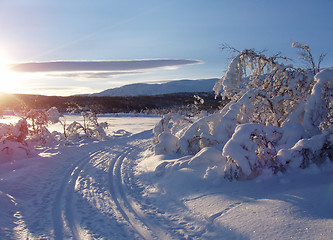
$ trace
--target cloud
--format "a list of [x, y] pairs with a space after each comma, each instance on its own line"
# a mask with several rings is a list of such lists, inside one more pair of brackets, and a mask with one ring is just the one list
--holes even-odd
[[124, 60], [116, 61], [112, 60], [100, 61], [61, 61], [39, 62], [31, 62], [14, 64], [10, 64], [9, 68], [11, 71], [28, 73], [47, 72], [69, 72], [94, 71], [92, 72], [101, 71], [110, 71], [108, 72], [117, 71], [135, 71], [144, 69], [165, 68], [175, 67], [185, 65], [189, 65], [202, 63], [198, 60], [176, 59], [148, 59], [146, 60]]
[[48, 74], [46, 75], [50, 77], [68, 78], [72, 78], [89, 79], [108, 78], [112, 78], [115, 76], [122, 75], [126, 75], [141, 74], [144, 72], [134, 71], [126, 71], [122, 72], [73, 72], [54, 73]]

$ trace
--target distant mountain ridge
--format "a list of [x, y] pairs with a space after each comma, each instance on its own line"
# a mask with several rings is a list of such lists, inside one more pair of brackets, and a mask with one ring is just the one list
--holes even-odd
[[213, 91], [213, 87], [218, 79], [214, 78], [212, 79], [190, 80], [180, 80], [163, 83], [150, 84], [146, 83], [139, 83], [131, 84], [120, 87], [110, 89], [97, 93], [89, 95], [91, 96], [148, 96], [178, 93], [185, 92], [183, 93], [196, 92], [209, 92]]

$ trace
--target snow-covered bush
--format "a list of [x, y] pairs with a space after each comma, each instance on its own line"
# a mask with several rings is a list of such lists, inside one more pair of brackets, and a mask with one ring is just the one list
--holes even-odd
[[[322, 54], [317, 65], [314, 63], [310, 48], [306, 45], [295, 42], [293, 46], [299, 49], [301, 57], [309, 63], [310, 69], [302, 69], [283, 64], [281, 60], [285, 62], [289, 59], [278, 55], [268, 57], [251, 49], [237, 51], [237, 55], [233, 58], [225, 74], [215, 85], [213, 89], [217, 95], [221, 93], [223, 99], [231, 100], [221, 111], [199, 119], [192, 123], [188, 122], [180, 128], [172, 129], [169, 123], [173, 117], [169, 116], [155, 128], [155, 133], [166, 132], [175, 136], [179, 139], [177, 152], [185, 155], [189, 154], [194, 155], [206, 148], [213, 146], [222, 150], [222, 154], [217, 159], [222, 162], [226, 160], [224, 177], [228, 179], [246, 179], [255, 177], [270, 170], [273, 174], [291, 167], [299, 167], [304, 168], [313, 163], [319, 165], [327, 160], [333, 161], [332, 157], [333, 147], [332, 141], [333, 103], [333, 68], [323, 70], [318, 73], [323, 56]], [[214, 166], [210, 166], [208, 173], [217, 171]], [[316, 138], [318, 142], [313, 147], [309, 147]], [[155, 134], [156, 139], [159, 134]]]
[[295, 168], [299, 167], [302, 168], [306, 168], [310, 166], [310, 164], [315, 164], [319, 166], [326, 162], [333, 161], [333, 141], [332, 128], [331, 131], [320, 134], [307, 139], [302, 139], [297, 142], [292, 148], [288, 149], [282, 149], [278, 152], [277, 157], [281, 164]]
[[53, 107], [49, 109], [46, 113], [48, 122], [52, 124], [58, 123], [61, 116], [61, 115], [56, 107]]
[[158, 142], [155, 147], [155, 153], [157, 154], [161, 154], [169, 152], [176, 152], [178, 149], [179, 148], [178, 143], [178, 138], [170, 133], [168, 133], [164, 132], [164, 133], [159, 134], [158, 138]]
[[[301, 127], [296, 135], [299, 137], [309, 137], [321, 133], [331, 125], [332, 115], [332, 92], [333, 72], [329, 69], [324, 70], [313, 77], [313, 72], [306, 71], [299, 69], [295, 69], [291, 66], [285, 66], [275, 62], [275, 58], [271, 59], [247, 50], [240, 53], [234, 60], [237, 61], [236, 68], [229, 68], [228, 71], [218, 84], [228, 89], [232, 89], [235, 93], [230, 96], [230, 92], [224, 92], [223, 94], [232, 98], [238, 103], [237, 94], [241, 93], [242, 97], [251, 92], [256, 91], [250, 98], [249, 104], [252, 108], [251, 115], [241, 113], [246, 119], [244, 120], [252, 125], [238, 125], [232, 137], [223, 149], [223, 156], [227, 158], [227, 166], [225, 170], [225, 177], [229, 179], [237, 178], [242, 179], [251, 178], [259, 175], [264, 168], [270, 168], [274, 172], [285, 169], [290, 161], [297, 161], [292, 159], [288, 161], [281, 161], [281, 157], [277, 158], [277, 151], [282, 149], [287, 146], [286, 142], [280, 141], [284, 136], [289, 138], [288, 144], [296, 145], [299, 138], [291, 138], [285, 130], [292, 125]], [[230, 72], [236, 71], [242, 75], [245, 67], [244, 64], [253, 72], [247, 83], [246, 87], [240, 87], [239, 79], [234, 82], [230, 78]], [[268, 135], [265, 130], [271, 125], [275, 127], [275, 131], [281, 139], [272, 139], [272, 136]], [[309, 162], [305, 159], [311, 155], [307, 149], [303, 148], [300, 152], [310, 154], [303, 154], [303, 160], [300, 162]], [[316, 152], [327, 152], [326, 148], [331, 149], [333, 145], [325, 144]], [[249, 135], [248, 126], [255, 126], [255, 130]], [[295, 166], [306, 167], [310, 164], [290, 164], [290, 166]], [[313, 154], [312, 157], [321, 157], [317, 154]], [[291, 139], [296, 142], [290, 142]], [[261, 125], [253, 125], [254, 123]]]
[[75, 121], [73, 122], [66, 127], [65, 132], [64, 134], [66, 138], [70, 137], [71, 138], [79, 138], [83, 131], [83, 125], [78, 122]]
[[[223, 88], [222, 97], [230, 99], [235, 102], [250, 91], [257, 90], [257, 94], [252, 97], [252, 105], [255, 110], [252, 115], [248, 115], [250, 122], [256, 122], [266, 125], [270, 124], [273, 125], [281, 126], [289, 114], [295, 110], [301, 101], [306, 100], [309, 96], [314, 83], [313, 78], [313, 73], [305, 70], [295, 68], [291, 65], [285, 65], [277, 61], [279, 59], [285, 59], [287, 58], [277, 56], [269, 57], [251, 50], [246, 49], [239, 53], [232, 61], [225, 75], [214, 85], [214, 90], [217, 95]], [[249, 77], [246, 77], [247, 70], [251, 73]]]
[[216, 127], [220, 122], [221, 118], [220, 114], [214, 114], [200, 119], [195, 122], [181, 135], [179, 140], [180, 152], [184, 154], [195, 154], [202, 149], [219, 143], [217, 139], [218, 136], [214, 134]]
[[37, 154], [34, 150], [33, 146], [26, 141], [29, 132], [28, 129], [28, 125], [26, 119], [21, 119], [15, 125], [11, 124], [0, 124], [0, 161], [9, 161], [14, 158], [18, 158], [35, 156]]
[[16, 124], [1, 124], [0, 129], [0, 159], [5, 160], [17, 159], [22, 158], [35, 156], [37, 154], [34, 147], [44, 145], [49, 142], [54, 141], [54, 136], [48, 131], [47, 127], [49, 123], [58, 123], [60, 114], [57, 109], [53, 107], [47, 111], [43, 110], [31, 110], [24, 115]]
[[189, 118], [178, 113], [169, 113], [165, 115], [164, 115], [157, 125], [155, 127], [153, 130], [154, 136], [154, 143], [157, 144], [159, 143], [159, 135], [163, 134], [164, 133], [169, 133], [176, 136], [178, 139], [180, 135], [181, 136], [184, 131], [189, 127], [189, 123], [194, 123]]
[[187, 117], [178, 113], [168, 113], [163, 116], [161, 120], [155, 127], [153, 130], [154, 136], [157, 137], [161, 133], [166, 132], [174, 134], [176, 134], [183, 129], [183, 127], [188, 125], [188, 123], [193, 123], [192, 120], [191, 120]]
[[317, 134], [329, 129], [333, 122], [333, 68], [329, 68], [322, 71], [315, 76], [315, 84], [312, 90], [311, 95], [306, 103], [304, 107], [304, 117], [303, 124], [306, 130], [310, 136]]
[[53, 107], [48, 110], [49, 111], [41, 110], [37, 110], [33, 109], [28, 112], [24, 118], [28, 121], [29, 131], [29, 136], [30, 140], [34, 141], [36, 145], [43, 145], [47, 143], [48, 142], [54, 141], [54, 139], [53, 135], [49, 132], [48, 127], [47, 129], [49, 123], [53, 124], [58, 122], [59, 120], [60, 114], [57, 109], [58, 108]]
[[98, 118], [96, 113], [90, 110], [86, 110], [82, 112], [81, 113], [81, 114], [83, 118], [83, 122], [82, 124], [78, 122], [75, 121], [70, 124], [69, 123], [68, 127], [65, 120], [61, 121], [64, 128], [64, 134], [65, 138], [70, 139], [74, 139], [82, 137], [94, 138], [95, 139], [101, 140], [105, 140], [107, 136], [105, 130], [110, 125], [106, 122], [99, 123]]
[[[33, 109], [29, 111], [24, 115], [21, 118], [16, 124], [0, 124], [0, 160], [8, 160], [35, 156], [37, 153], [36, 149], [44, 147], [49, 144], [53, 144], [62, 139], [69, 139], [71, 140], [83, 137], [93, 138], [99, 140], [105, 140], [107, 136], [105, 130], [108, 126], [108, 123], [104, 122], [100, 123], [98, 121], [97, 114], [89, 110], [82, 113], [83, 119], [83, 124], [76, 122], [71, 123], [67, 125], [65, 117], [62, 117], [57, 108], [53, 107], [48, 110], [37, 110]], [[63, 125], [64, 131], [63, 135], [57, 132], [51, 133], [48, 129], [49, 124], [54, 124], [59, 122]]]
[[270, 169], [274, 172], [276, 172], [282, 168], [282, 165], [276, 160], [277, 148], [278, 143], [282, 136], [279, 128], [271, 126], [264, 127], [262, 124], [242, 124], [238, 125], [231, 139], [224, 145], [222, 156], [227, 159], [227, 164], [225, 170], [225, 177], [229, 179], [238, 178], [244, 179], [245, 178], [252, 178], [258, 176], [266, 168]]

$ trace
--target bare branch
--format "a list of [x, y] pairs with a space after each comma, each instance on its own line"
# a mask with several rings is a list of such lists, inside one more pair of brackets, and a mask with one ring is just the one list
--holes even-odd
[[223, 51], [227, 50], [232, 52], [233, 53], [238, 53], [242, 52], [237, 49], [233, 47], [232, 47], [229, 45], [225, 43], [224, 43], [220, 45], [222, 46], [220, 47], [221, 51]]
[[318, 60], [317, 70], [319, 73], [320, 69], [321, 64], [325, 57], [326, 57], [327, 53], [321, 53]]
[[321, 53], [319, 58], [317, 66], [316, 65], [312, 54], [310, 48], [307, 44], [303, 44], [295, 41], [292, 43], [292, 47], [294, 47], [298, 49], [297, 53], [298, 53], [300, 57], [299, 58], [309, 66], [313, 73], [314, 74], [315, 74], [320, 71], [320, 65], [324, 58], [325, 58], [326, 54]]

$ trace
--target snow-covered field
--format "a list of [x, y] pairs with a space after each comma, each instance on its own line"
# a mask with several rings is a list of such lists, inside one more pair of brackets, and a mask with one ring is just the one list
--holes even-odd
[[[222, 178], [207, 178], [202, 175], [203, 171], [200, 164], [185, 168], [162, 168], [163, 164], [194, 158], [193, 156], [181, 157], [171, 153], [160, 155], [154, 154], [152, 129], [160, 119], [159, 117], [127, 116], [101, 116], [100, 121], [107, 121], [111, 124], [108, 132], [111, 136], [105, 141], [90, 141], [86, 140], [70, 145], [59, 144], [48, 148], [41, 149], [38, 157], [0, 163], [0, 239], [193, 239], [333, 239], [333, 168], [329, 163], [321, 168], [313, 166], [305, 170], [292, 170], [275, 175], [269, 173], [264, 174], [253, 180], [230, 182]], [[78, 120], [78, 116], [67, 116], [68, 121]], [[51, 130], [61, 130], [61, 125], [51, 126]]]
[[[143, 114], [138, 114], [121, 113], [117, 114], [105, 114], [98, 116], [99, 122], [105, 122], [109, 123], [109, 127], [105, 130], [108, 135], [113, 135], [117, 132], [123, 130], [129, 131], [129, 133], [134, 134], [145, 130], [149, 130], [153, 128], [160, 119], [160, 116], [151, 116], [147, 117]], [[12, 113], [7, 115], [3, 115], [0, 119], [0, 123], [13, 123], [18, 121], [20, 118]], [[67, 123], [70, 123], [76, 121], [82, 124], [83, 120], [80, 114], [67, 114], [63, 116]], [[48, 129], [52, 132], [53, 131], [63, 132], [63, 128], [61, 124], [53, 124], [49, 125]]]

